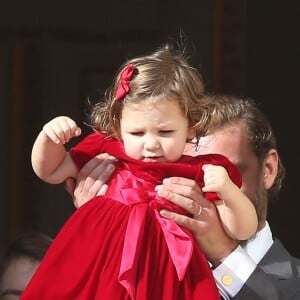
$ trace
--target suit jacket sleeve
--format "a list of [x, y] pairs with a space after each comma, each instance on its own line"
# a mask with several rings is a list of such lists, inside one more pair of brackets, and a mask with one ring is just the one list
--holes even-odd
[[280, 300], [285, 299], [281, 293], [277, 284], [276, 280], [274, 280], [267, 274], [258, 266], [249, 278], [237, 295], [232, 299], [239, 300]]
[[275, 238], [274, 243], [254, 271], [250, 276], [236, 296], [232, 299], [239, 300], [249, 299], [254, 300], [300, 300], [300, 260], [290, 255], [279, 240]]

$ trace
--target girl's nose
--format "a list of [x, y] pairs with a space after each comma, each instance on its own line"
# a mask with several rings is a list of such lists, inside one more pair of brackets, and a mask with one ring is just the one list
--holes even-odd
[[147, 136], [149, 137], [146, 137], [144, 144], [144, 148], [147, 150], [154, 150], [159, 149], [160, 145], [159, 140], [155, 137], [151, 136]]

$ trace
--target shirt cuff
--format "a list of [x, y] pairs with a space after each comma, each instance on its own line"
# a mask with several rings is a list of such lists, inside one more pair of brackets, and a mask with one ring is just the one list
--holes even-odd
[[240, 290], [253, 272], [256, 268], [256, 264], [242, 247], [238, 246], [218, 267], [213, 270], [213, 274], [221, 294], [225, 293], [231, 297], [234, 297]]

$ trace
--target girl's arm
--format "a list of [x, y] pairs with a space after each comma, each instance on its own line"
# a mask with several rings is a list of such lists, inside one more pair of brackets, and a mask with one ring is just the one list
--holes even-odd
[[62, 116], [55, 118], [46, 124], [45, 124], [42, 130], [37, 137], [33, 146], [31, 158], [33, 169], [38, 177], [49, 183], [56, 184], [64, 182], [67, 177], [76, 177], [78, 172], [77, 168], [69, 154], [66, 150], [64, 144], [69, 141], [72, 137], [80, 135], [81, 131], [80, 129], [73, 120], [67, 117]]
[[218, 211], [225, 230], [231, 237], [237, 240], [245, 240], [253, 236], [257, 230], [258, 222], [256, 211], [254, 205], [242, 191], [231, 181], [224, 167], [212, 165], [203, 165], [204, 177], [204, 181], [205, 185], [202, 190], [204, 192], [216, 192], [221, 200], [215, 202]]

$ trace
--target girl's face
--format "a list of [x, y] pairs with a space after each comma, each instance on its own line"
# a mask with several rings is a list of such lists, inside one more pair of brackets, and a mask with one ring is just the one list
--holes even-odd
[[188, 121], [181, 110], [179, 104], [175, 101], [165, 99], [158, 102], [150, 102], [144, 101], [138, 104], [128, 103], [124, 105], [120, 122], [121, 132], [121, 137], [124, 145], [124, 149], [127, 155], [135, 159], [151, 162], [173, 162], [178, 160], [182, 155], [187, 139], [193, 138], [195, 134], [194, 129], [189, 127]]

